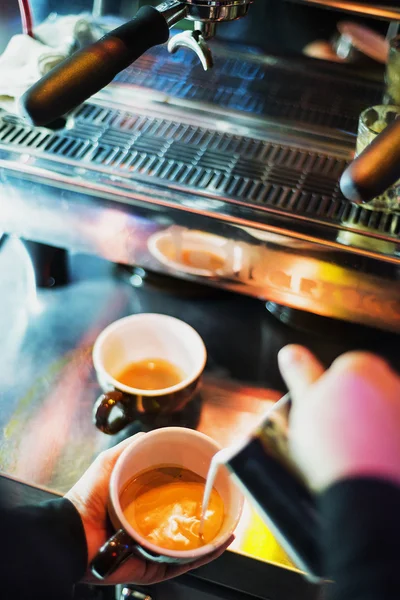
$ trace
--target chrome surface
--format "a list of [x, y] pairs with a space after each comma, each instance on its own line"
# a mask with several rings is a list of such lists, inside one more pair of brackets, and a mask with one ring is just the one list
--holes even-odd
[[390, 3], [390, 0], [387, 1], [386, 6], [379, 3], [368, 2], [368, 3], [350, 0], [288, 0], [300, 3], [315, 5], [322, 7], [335, 9], [356, 14], [360, 14], [373, 17], [390, 20], [400, 20], [400, 8], [394, 2]]
[[135, 600], [153, 600], [152, 597], [139, 591], [134, 589], [133, 587], [121, 586], [121, 589], [116, 592], [116, 600], [124, 600], [128, 598]]
[[173, 55], [181, 48], [185, 48], [194, 52], [199, 59], [206, 72], [213, 67], [214, 63], [211, 51], [206, 42], [215, 36], [216, 30], [216, 23], [230, 21], [246, 16], [250, 5], [255, 0], [171, 0], [161, 4], [157, 8], [164, 16], [170, 28], [184, 18], [195, 21], [193, 32], [184, 31], [171, 38], [168, 45], [168, 49]]
[[230, 21], [246, 16], [250, 6], [255, 0], [183, 0], [188, 7], [188, 14], [187, 18], [197, 21], [211, 21], [215, 22]]
[[[162, 3], [156, 7], [165, 17], [169, 26], [176, 24], [180, 19], [185, 18], [195, 21], [200, 21], [209, 24], [214, 24], [220, 22], [232, 21], [245, 16], [254, 0], [169, 0]], [[210, 28], [212, 29], [215, 34], [215, 28]]]
[[97, 19], [103, 16], [104, 16], [104, 0], [93, 0], [92, 12], [92, 16]]
[[[310, 62], [289, 63], [255, 55], [238, 56], [221, 50], [207, 103], [198, 101], [203, 82], [188, 56], [167, 59], [165, 55], [153, 54], [125, 73], [125, 83], [117, 82], [73, 115], [64, 130], [35, 129], [13, 117], [3, 114], [0, 118], [1, 213], [3, 229], [27, 238], [103, 256], [111, 261], [136, 265], [252, 295], [274, 303], [391, 330], [400, 331], [400, 216], [385, 214], [349, 204], [341, 194], [337, 182], [353, 154], [355, 137], [352, 132], [361, 105], [382, 92], [379, 84], [358, 79], [351, 73], [335, 79], [335, 70], [311, 66]], [[164, 86], [168, 76], [185, 82], [187, 91], [175, 94], [148, 90]], [[238, 97], [247, 101], [227, 100], [222, 86], [219, 104], [215, 93], [221, 80], [228, 88], [239, 81]], [[262, 97], [267, 89], [279, 111], [280, 119], [270, 112], [271, 102], [259, 107], [256, 92]], [[217, 267], [207, 264], [207, 256], [217, 254]], [[133, 78], [147, 84], [147, 89], [131, 85]]]
[[228, 46], [213, 43], [214, 65], [213, 72], [205, 73], [192, 53], [183, 50], [172, 56], [162, 47], [152, 49], [117, 77], [115, 84], [119, 90], [123, 85], [123, 91], [128, 95], [127, 102], [134, 101], [138, 93], [148, 94], [150, 90], [156, 93], [156, 99], [163, 102], [171, 102], [171, 97], [186, 101], [192, 106], [195, 101], [204, 109], [204, 104], [213, 105], [207, 109], [211, 112], [220, 108], [224, 113], [238, 111], [254, 116], [262, 116], [269, 120], [286, 120], [296, 128], [324, 127], [328, 138], [335, 137], [342, 131], [356, 134], [359, 115], [365, 108], [381, 103], [384, 90], [382, 81], [367, 80], [351, 71], [310, 59], [292, 59], [288, 60], [246, 52], [234, 51]]
[[[34, 172], [37, 166], [51, 162], [55, 172], [63, 173], [82, 184], [105, 180], [120, 182], [116, 186], [134, 191], [137, 183], [156, 184], [176, 194], [176, 206], [183, 204], [177, 198], [197, 195], [206, 199], [197, 205], [200, 211], [203, 206], [221, 216], [225, 206], [228, 215], [233, 212], [240, 216], [240, 207], [256, 209], [254, 216], [292, 217], [292, 231], [300, 233], [306, 220], [307, 227], [314, 227], [316, 239], [319, 226], [339, 227], [360, 234], [365, 227], [364, 234], [385, 242], [397, 244], [400, 224], [398, 216], [379, 214], [348, 204], [339, 191], [338, 179], [352, 154], [352, 147], [343, 143], [330, 146], [319, 134], [300, 135], [271, 123], [268, 129], [263, 129], [262, 124], [244, 119], [228, 120], [162, 106], [138, 107], [134, 110], [124, 105], [111, 109], [103, 99], [80, 107], [65, 130], [53, 132], [43, 128], [35, 128], [12, 116], [4, 115], [0, 122], [0, 147], [5, 155], [15, 155], [14, 168]], [[397, 257], [397, 250], [388, 253], [382, 245], [382, 254]], [[85, 177], [79, 177], [84, 168]], [[194, 199], [188, 205], [196, 206]]]
[[[336, 182], [350, 153], [342, 148], [324, 150], [325, 140], [312, 135], [304, 147], [304, 138], [271, 125], [268, 131], [240, 127], [238, 119], [231, 123], [201, 116], [201, 125], [196, 122], [196, 113], [179, 111], [179, 118], [172, 107], [158, 107], [158, 117], [154, 117], [155, 107], [136, 109], [111, 109], [101, 101], [80, 108], [69, 130], [53, 133], [3, 121], [1, 129], [0, 157], [2, 193], [2, 219], [4, 229], [28, 238], [98, 254], [115, 262], [134, 264], [188, 278], [195, 278], [289, 306], [396, 330], [400, 329], [399, 291], [400, 257], [399, 237], [400, 217], [373, 212], [348, 204], [340, 195]], [[180, 254], [183, 247], [195, 243], [202, 251], [223, 254], [223, 270], [198, 274], [198, 265], [185, 265]]]
[[163, 15], [167, 23], [170, 28], [177, 24], [181, 20], [185, 18], [187, 13], [187, 7], [179, 0], [170, 0], [161, 4], [156, 7], [159, 12]]
[[215, 22], [211, 22], [195, 21], [194, 26], [194, 30], [195, 30], [199, 31], [204, 39], [204, 40], [208, 40], [214, 37], [215, 37], [216, 31], [216, 24]]

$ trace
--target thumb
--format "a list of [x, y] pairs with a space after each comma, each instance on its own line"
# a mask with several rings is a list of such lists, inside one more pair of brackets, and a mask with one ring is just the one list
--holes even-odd
[[95, 489], [100, 490], [103, 486], [102, 492], [106, 498], [108, 494], [108, 481], [118, 459], [123, 452], [137, 437], [146, 434], [142, 432], [124, 440], [117, 445], [101, 452], [78, 481], [66, 495], [68, 498], [70, 494], [77, 492], [83, 495], [89, 489]]
[[278, 363], [281, 374], [290, 392], [292, 398], [295, 403], [301, 401], [309, 386], [318, 380], [323, 374], [325, 370], [321, 363], [309, 350], [304, 347], [296, 345], [290, 345], [283, 348], [278, 355]]
[[140, 432], [122, 441], [118, 444], [100, 453], [93, 464], [97, 466], [100, 465], [104, 468], [105, 467], [112, 471], [117, 461], [126, 448], [130, 446], [138, 437], [145, 435], [145, 432]]

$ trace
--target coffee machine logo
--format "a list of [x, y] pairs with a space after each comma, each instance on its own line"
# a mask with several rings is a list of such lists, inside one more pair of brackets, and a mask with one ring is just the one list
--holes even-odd
[[290, 306], [315, 312], [345, 318], [354, 315], [366, 315], [369, 321], [396, 323], [400, 327], [400, 297], [398, 286], [383, 281], [377, 277], [357, 272], [353, 272], [338, 265], [333, 265], [314, 258], [300, 257], [289, 254], [284, 247], [277, 250], [261, 249], [256, 253], [259, 255], [248, 277], [248, 283], [254, 286], [262, 286], [268, 299]]
[[270, 286], [280, 291], [295, 295], [302, 299], [319, 304], [325, 307], [336, 306], [345, 314], [350, 313], [365, 313], [372, 317], [394, 320], [400, 322], [400, 298], [391, 297], [390, 291], [385, 288], [372, 291], [366, 285], [364, 289], [362, 283], [356, 287], [350, 287], [320, 279], [311, 279], [307, 277], [295, 276], [283, 271], [275, 270], [266, 273], [266, 280]]

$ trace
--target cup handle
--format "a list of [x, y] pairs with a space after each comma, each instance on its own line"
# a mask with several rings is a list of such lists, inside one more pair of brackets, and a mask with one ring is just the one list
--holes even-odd
[[[129, 405], [132, 399], [128, 395], [116, 390], [102, 394], [95, 403], [93, 411], [93, 419], [96, 426], [99, 429], [104, 433], [111, 435], [118, 433], [128, 425], [133, 419], [129, 409]], [[117, 405], [122, 412], [121, 416], [110, 422], [110, 416], [112, 409]]]
[[121, 529], [103, 545], [91, 563], [90, 567], [91, 571], [96, 578], [101, 579], [105, 579], [121, 566], [132, 554], [134, 549], [134, 543], [130, 536], [122, 529]]

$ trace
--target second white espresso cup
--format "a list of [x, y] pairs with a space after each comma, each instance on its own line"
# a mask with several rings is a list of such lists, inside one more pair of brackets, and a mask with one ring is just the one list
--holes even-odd
[[[198, 388], [207, 361], [207, 352], [202, 338], [190, 325], [178, 319], [162, 314], [143, 313], [126, 317], [111, 324], [97, 338], [93, 350], [93, 361], [99, 383], [104, 393], [100, 396], [95, 405], [93, 415], [95, 425], [103, 432], [109, 434], [116, 434], [129, 424], [139, 419], [144, 415], [170, 414], [182, 410], [194, 396]], [[154, 358], [168, 360], [184, 373], [184, 377], [180, 383], [171, 387], [157, 390], [143, 390], [127, 386], [118, 381], [118, 377], [122, 370], [132, 363]], [[113, 416], [117, 411], [118, 417]]]

